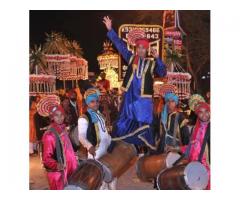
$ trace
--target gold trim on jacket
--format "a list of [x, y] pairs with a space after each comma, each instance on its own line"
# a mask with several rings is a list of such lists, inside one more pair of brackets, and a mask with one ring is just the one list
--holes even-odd
[[[145, 75], [148, 70], [150, 63], [151, 60], [149, 59], [147, 59], [147, 62], [144, 70], [142, 75], [141, 86], [141, 92], [140, 96], [143, 97], [152, 98], [152, 95], [146, 94], [144, 94], [144, 89], [145, 79]], [[122, 85], [121, 89], [126, 92], [127, 92], [130, 86], [134, 76], [134, 70], [132, 70], [132, 73], [127, 83], [126, 87], [123, 87]], [[155, 65], [155, 61], [152, 62], [151, 71], [150, 71], [152, 75], [153, 77], [153, 72]], [[129, 60], [129, 64], [128, 62], [129, 68], [135, 55], [132, 55], [130, 59]]]

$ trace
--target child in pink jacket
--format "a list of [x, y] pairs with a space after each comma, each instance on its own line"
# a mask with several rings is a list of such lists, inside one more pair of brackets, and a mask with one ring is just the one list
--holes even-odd
[[72, 145], [68, 136], [64, 122], [64, 109], [59, 105], [55, 105], [50, 110], [50, 117], [52, 121], [48, 130], [44, 134], [42, 139], [43, 145], [43, 163], [47, 171], [47, 175], [49, 184], [51, 190], [59, 190], [64, 189], [64, 186], [67, 185], [67, 180], [72, 173], [73, 173], [77, 166], [77, 161], [73, 150]]

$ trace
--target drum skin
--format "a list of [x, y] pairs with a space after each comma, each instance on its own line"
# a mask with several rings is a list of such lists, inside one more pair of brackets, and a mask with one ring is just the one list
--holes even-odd
[[90, 190], [94, 190], [99, 189], [102, 183], [103, 179], [103, 170], [101, 165], [99, 162], [92, 159], [88, 159], [90, 160], [83, 161], [71, 176], [68, 181], [68, 188], [73, 188], [75, 187], [81, 189]]
[[200, 163], [195, 161], [185, 164], [180, 164], [168, 169], [163, 170], [158, 174], [157, 179], [157, 185], [158, 189], [165, 190], [179, 190], [206, 189], [208, 182], [208, 176], [206, 168]]
[[174, 156], [173, 160], [171, 163], [177, 160], [180, 156], [178, 153], [168, 152], [170, 153], [165, 153], [157, 155], [147, 155], [140, 158], [137, 163], [136, 168], [136, 172], [139, 179], [143, 181], [147, 181], [151, 182], [154, 178], [156, 178], [158, 173], [164, 169], [171, 166], [169, 166], [169, 162], [167, 162], [167, 158], [172, 157]]
[[129, 166], [129, 163], [136, 157], [137, 153], [135, 148], [134, 145], [127, 143], [123, 141], [118, 141], [117, 140], [116, 145], [111, 153], [107, 153], [99, 159], [99, 162], [104, 166], [103, 168], [107, 169], [108, 172], [105, 171], [105, 173], [109, 173], [108, 176], [111, 177], [107, 179], [109, 180], [103, 180], [106, 182], [111, 182], [114, 177], [118, 177], [122, 175]]

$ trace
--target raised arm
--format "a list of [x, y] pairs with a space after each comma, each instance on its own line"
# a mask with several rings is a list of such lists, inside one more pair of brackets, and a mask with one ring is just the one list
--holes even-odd
[[119, 53], [123, 56], [124, 60], [128, 63], [130, 58], [132, 55], [132, 53], [128, 50], [125, 42], [119, 38], [115, 31], [112, 28], [112, 20], [107, 16], [103, 18], [103, 23], [105, 24], [108, 31], [107, 35], [109, 39], [110, 39], [117, 49]]
[[151, 54], [156, 60], [156, 65], [154, 71], [154, 73], [158, 74], [161, 78], [162, 77], [166, 76], [167, 73], [166, 66], [162, 61], [157, 53], [157, 50], [155, 49], [151, 49]]

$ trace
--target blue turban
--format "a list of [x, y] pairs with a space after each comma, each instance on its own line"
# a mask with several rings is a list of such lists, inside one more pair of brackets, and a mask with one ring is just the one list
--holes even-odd
[[[98, 89], [94, 88], [89, 88], [91, 89], [86, 90], [85, 95], [84, 94], [85, 101], [87, 105], [92, 101], [94, 100], [98, 100], [100, 95], [100, 93]], [[98, 112], [93, 110], [89, 108], [87, 110], [91, 117], [93, 123], [96, 123], [98, 120], [97, 113]]]
[[87, 105], [93, 100], [98, 100], [100, 95], [100, 94], [99, 90], [94, 88], [92, 88], [88, 89], [85, 93], [85, 101]]
[[170, 100], [176, 101], [175, 102], [177, 105], [179, 100], [177, 95], [173, 93], [166, 93], [164, 97], [165, 103], [163, 110], [161, 114], [161, 120], [164, 126], [165, 124], [166, 126], [167, 121], [168, 111], [167, 105], [166, 103]]

